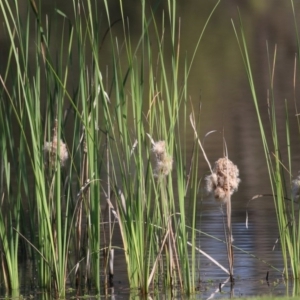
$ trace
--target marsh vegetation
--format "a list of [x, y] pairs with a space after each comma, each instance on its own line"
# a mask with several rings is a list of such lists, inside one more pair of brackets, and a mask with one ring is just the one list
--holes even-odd
[[[189, 295], [199, 292], [199, 253], [229, 276], [227, 281], [234, 285], [234, 251], [244, 251], [234, 245], [231, 216], [231, 197], [240, 184], [239, 169], [231, 159], [226, 136], [223, 131], [220, 145], [220, 157], [214, 157], [215, 165], [211, 168], [203, 141], [214, 131], [205, 135], [201, 129], [201, 103], [189, 97], [189, 84], [192, 68], [204, 35], [221, 1], [216, 1], [206, 16], [205, 21], [194, 37], [194, 49], [189, 57], [182, 49], [182, 26], [175, 0], [149, 4], [146, 0], [138, 3], [140, 22], [134, 30], [139, 32], [138, 38], [133, 38], [130, 18], [124, 14], [123, 1], [118, 3], [119, 19], [115, 19], [109, 1], [69, 1], [72, 8], [71, 16], [57, 8], [52, 18], [43, 14], [41, 3], [30, 0], [25, 15], [20, 13], [20, 2], [3, 0], [0, 4], [5, 33], [10, 44], [4, 72], [0, 74], [0, 127], [1, 131], [0, 150], [0, 185], [1, 205], [0, 218], [1, 284], [8, 293], [18, 294], [20, 290], [19, 266], [28, 260], [33, 271], [31, 282], [33, 287], [53, 293], [57, 297], [65, 297], [69, 287], [74, 288], [79, 296], [93, 290], [93, 294], [107, 293], [115, 278], [114, 265], [117, 254], [125, 263], [129, 287], [143, 295], [163, 290]], [[231, 22], [248, 78], [257, 115], [272, 191], [273, 198], [277, 217], [284, 269], [280, 271], [285, 279], [300, 279], [298, 180], [294, 176], [288, 108], [285, 122], [287, 156], [283, 160], [277, 132], [276, 103], [273, 85], [276, 62], [276, 50], [269, 58], [270, 84], [268, 108], [270, 123], [266, 125], [262, 119], [254, 83], [242, 18]], [[217, 261], [196, 242], [198, 236], [206, 234], [196, 223], [204, 185], [220, 205], [223, 213], [224, 239], [218, 242], [226, 244], [227, 267]], [[109, 58], [103, 59], [103, 44], [109, 49]], [[207, 165], [204, 172], [199, 169], [200, 159]], [[122, 36], [115, 34], [115, 26], [122, 27]], [[295, 114], [298, 119], [297, 102], [295, 97]], [[122, 244], [114, 242], [117, 235]], [[266, 133], [270, 128], [271, 138]], [[298, 64], [296, 58], [295, 75]]]

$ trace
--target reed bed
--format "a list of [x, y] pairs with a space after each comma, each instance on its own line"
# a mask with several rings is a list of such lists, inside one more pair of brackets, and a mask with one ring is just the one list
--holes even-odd
[[[268, 100], [267, 98], [268, 108], [269, 124], [263, 123], [263, 113], [260, 108], [261, 101], [256, 91], [255, 84], [255, 79], [252, 72], [246, 37], [241, 15], [240, 14], [239, 27], [239, 31], [232, 20], [233, 26], [244, 64], [249, 84], [254, 105], [256, 110], [269, 177], [276, 213], [279, 232], [279, 238], [284, 266], [282, 273], [286, 279], [298, 279], [294, 286], [299, 286], [300, 270], [300, 245], [299, 240], [300, 228], [298, 194], [299, 188], [298, 183], [299, 177], [292, 177], [298, 171], [299, 167], [293, 164], [292, 150], [295, 141], [290, 134], [290, 127], [293, 116], [289, 115], [288, 104], [288, 100], [285, 100], [285, 124], [279, 124], [277, 117], [277, 111], [278, 100], [275, 95], [274, 77], [276, 73], [276, 57], [277, 47], [275, 46], [274, 51], [270, 51], [268, 43], [266, 43], [266, 53], [268, 58], [269, 74]], [[298, 51], [299, 58], [299, 39], [293, 1], [291, 0], [292, 10], [294, 14], [297, 37]], [[279, 131], [283, 128], [285, 132], [285, 140], [279, 139]], [[295, 115], [299, 125], [299, 115], [297, 111], [297, 104], [295, 98]], [[294, 89], [296, 89], [296, 73], [297, 65], [295, 60], [294, 81]], [[268, 195], [259, 195], [262, 196], [270, 196]]]
[[[0, 127], [1, 131], [0, 150], [1, 165], [0, 182], [1, 201], [0, 222], [1, 279], [7, 290], [17, 296], [20, 287], [19, 266], [29, 259], [34, 270], [32, 286], [55, 293], [55, 297], [65, 297], [67, 286], [75, 287], [78, 295], [82, 292], [107, 293], [114, 280], [114, 256], [121, 255], [125, 262], [130, 287], [145, 295], [162, 287], [172, 296], [179, 291], [189, 295], [196, 291], [198, 253], [203, 254], [226, 273], [233, 283], [233, 249], [242, 250], [234, 246], [231, 219], [231, 196], [237, 189], [240, 181], [238, 169], [225, 153], [215, 164], [206, 178], [202, 178], [198, 167], [200, 150], [206, 156], [198, 135], [200, 121], [188, 99], [188, 86], [190, 70], [207, 25], [221, 0], [216, 2], [195, 42], [195, 50], [190, 60], [181, 51], [181, 21], [177, 14], [176, 1], [166, 1], [162, 10], [160, 1], [152, 5], [143, 0], [136, 4], [140, 10], [137, 26], [138, 38], [131, 30], [131, 21], [125, 14], [122, 0], [118, 4], [120, 18], [116, 20], [109, 1], [70, 1], [73, 11], [70, 16], [56, 8], [54, 20], [44, 15], [40, 3], [30, 0], [26, 15], [20, 15], [18, 0], [2, 0], [0, 6], [4, 21], [4, 27], [10, 46], [5, 73], [0, 75]], [[258, 118], [277, 215], [286, 276], [291, 272], [294, 278], [299, 278], [299, 214], [297, 201], [300, 179], [293, 176], [289, 129], [289, 116], [286, 112], [286, 129], [287, 163], [282, 160], [277, 131], [276, 106], [272, 80], [276, 63], [270, 63], [270, 102], [269, 111], [272, 139], [267, 141], [266, 127], [263, 123], [254, 84], [242, 22], [240, 36], [234, 28], [244, 61]], [[204, 232], [195, 227], [201, 181], [206, 181], [206, 189], [226, 208], [225, 241], [229, 265], [227, 270], [195, 244], [196, 235]], [[190, 154], [186, 148], [188, 132], [194, 130], [195, 136]], [[102, 54], [108, 48], [110, 56], [104, 60]], [[123, 242], [115, 244], [116, 236]]]
[[[69, 1], [73, 8], [73, 16], [68, 16], [60, 10], [56, 10], [57, 23], [61, 25], [58, 32], [35, 0], [31, 0], [25, 17], [19, 14], [19, 1], [0, 1], [1, 11], [4, 17], [5, 31], [10, 41], [10, 45], [5, 74], [1, 74], [0, 125], [3, 133], [1, 137], [1, 202], [0, 227], [1, 250], [3, 254], [1, 273], [7, 290], [19, 290], [18, 269], [20, 259], [30, 259], [37, 269], [35, 286], [55, 292], [57, 297], [64, 297], [68, 283], [79, 289], [94, 289], [96, 293], [100, 293], [100, 282], [107, 288], [114, 278], [113, 258], [120, 245], [114, 245], [114, 236], [120, 234], [130, 287], [139, 289], [144, 294], [160, 285], [172, 289], [176, 286], [189, 295], [195, 291], [196, 273], [195, 222], [200, 180], [196, 139], [193, 153], [189, 155], [186, 150], [187, 113], [190, 108], [187, 95], [189, 72], [207, 24], [220, 1], [216, 3], [196, 42], [195, 51], [190, 62], [181, 54], [179, 18], [176, 13], [176, 1], [168, 1], [164, 11], [158, 9], [159, 3], [151, 7], [146, 1], [140, 1], [140, 35], [137, 42], [132, 41], [130, 22], [124, 14], [122, 1], [118, 4], [122, 19], [114, 21], [108, 0], [103, 2], [105, 14], [99, 15], [97, 1]], [[109, 63], [103, 62], [101, 55], [103, 43], [108, 43], [111, 55]], [[186, 201], [192, 204], [192, 220], [187, 220]], [[115, 34], [115, 25], [122, 26], [122, 35]], [[98, 30], [105, 23], [106, 31]], [[59, 35], [59, 44], [53, 37]], [[20, 239], [23, 245], [20, 251]]]

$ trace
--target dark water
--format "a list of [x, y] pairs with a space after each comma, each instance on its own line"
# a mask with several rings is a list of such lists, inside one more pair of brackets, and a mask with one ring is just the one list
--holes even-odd
[[[287, 293], [287, 286], [283, 281], [279, 272], [271, 268], [268, 263], [282, 271], [282, 262], [280, 250], [280, 243], [272, 250], [278, 235], [275, 211], [272, 197], [259, 198], [251, 203], [248, 208], [249, 218], [249, 229], [245, 226], [247, 203], [254, 195], [270, 193], [271, 191], [256, 115], [241, 57], [230, 19], [239, 27], [237, 7], [239, 7], [243, 19], [259, 102], [267, 123], [267, 92], [270, 86], [267, 49], [268, 44], [271, 59], [277, 44], [277, 59], [274, 82], [274, 86], [283, 156], [285, 157], [284, 101], [287, 100], [291, 126], [293, 175], [295, 176], [300, 168], [300, 146], [294, 107], [298, 100], [299, 89], [296, 83], [296, 97], [294, 97], [293, 76], [295, 54], [297, 50], [291, 5], [290, 1], [259, 0], [245, 1], [222, 1], [209, 24], [195, 59], [191, 73], [188, 93], [194, 103], [202, 101], [201, 116], [201, 137], [211, 130], [218, 131], [205, 139], [205, 150], [211, 163], [223, 155], [222, 137], [224, 132], [230, 158], [239, 168], [242, 181], [238, 191], [232, 198], [232, 217], [234, 245], [249, 253], [234, 249], [235, 259], [234, 265], [235, 283], [232, 290], [228, 281], [219, 294], [219, 285], [227, 280], [227, 275], [207, 259], [199, 254], [199, 293], [194, 297], [198, 299], [207, 299], [217, 291], [213, 298], [250, 296], [266, 294], [283, 295]], [[191, 57], [202, 27], [213, 5], [212, 1], [183, 1], [178, 1], [178, 15], [181, 19], [181, 51]], [[208, 234], [224, 239], [223, 218], [220, 205], [207, 197], [203, 197], [198, 214], [197, 228]], [[121, 252], [115, 251], [115, 271], [113, 295], [108, 298], [127, 299], [129, 295], [126, 270]], [[195, 242], [206, 252], [227, 268], [227, 258], [225, 244], [201, 234]], [[71, 0], [66, 0], [55, 3], [44, 1], [44, 9], [51, 17], [55, 5], [67, 14], [72, 12]], [[132, 21], [132, 27], [139, 22], [136, 6], [129, 3], [124, 12]], [[202, 157], [199, 167], [203, 175], [209, 170], [206, 163]], [[115, 19], [119, 18], [119, 10], [114, 7], [115, 1], [111, 1], [112, 8], [115, 12]], [[102, 52], [104, 56], [109, 54], [109, 48], [104, 45]], [[300, 25], [299, 5], [297, 1], [296, 9]], [[5, 62], [5, 46], [0, 61]], [[192, 128], [187, 141], [193, 140]], [[290, 284], [288, 294], [293, 292]], [[158, 298], [169, 298], [161, 294]], [[269, 282], [265, 281], [268, 272]], [[31, 291], [24, 290], [25, 295]]]

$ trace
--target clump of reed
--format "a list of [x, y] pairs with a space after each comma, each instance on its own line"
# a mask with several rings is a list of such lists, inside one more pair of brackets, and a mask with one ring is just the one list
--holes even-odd
[[[51, 22], [43, 24], [44, 17], [40, 4], [32, 0], [25, 20], [19, 15], [15, 16], [13, 11], [19, 12], [19, 1], [0, 1], [0, 8], [4, 17], [5, 29], [10, 40], [10, 55], [7, 63], [5, 75], [1, 77], [2, 90], [0, 106], [0, 119], [4, 134], [1, 138], [1, 155], [4, 165], [4, 180], [1, 189], [4, 201], [11, 213], [6, 216], [0, 211], [0, 230], [1, 248], [4, 256], [2, 272], [8, 289], [18, 289], [18, 262], [19, 238], [23, 238], [37, 273], [36, 285], [47, 290], [54, 290], [57, 297], [65, 297], [67, 282], [74, 283], [78, 291], [94, 288], [96, 293], [100, 293], [101, 279], [107, 276], [108, 262], [111, 266], [114, 248], [123, 249], [130, 287], [137, 288], [146, 295], [158, 280], [170, 288], [179, 287], [189, 295], [195, 291], [196, 262], [195, 245], [189, 252], [188, 239], [195, 239], [195, 222], [200, 175], [197, 167], [198, 149], [189, 157], [182, 147], [186, 142], [186, 123], [183, 127], [179, 117], [182, 111], [186, 121], [188, 79], [193, 59], [189, 65], [185, 60], [182, 85], [179, 20], [176, 14], [176, 1], [168, 2], [168, 12], [160, 16], [163, 33], [159, 32], [156, 13], [146, 1], [141, 1], [141, 36], [138, 45], [132, 45], [126, 16], [121, 15], [123, 32], [116, 37], [113, 32], [114, 23], [111, 14], [109, 1], [103, 0], [105, 32], [99, 31], [98, 1], [73, 1], [73, 18], [56, 9], [57, 18], [62, 23], [59, 47], [53, 47]], [[104, 68], [99, 55], [104, 38], [113, 57], [110, 64]], [[11, 193], [11, 161], [14, 166], [17, 191], [15, 195]], [[208, 22], [220, 0], [212, 10], [197, 40], [196, 52]], [[108, 88], [103, 71], [106, 67], [114, 76]], [[115, 228], [121, 233], [122, 245], [114, 245]], [[169, 65], [169, 53], [165, 52], [165, 40], [171, 41], [172, 57]], [[192, 220], [187, 219], [185, 205], [189, 200], [192, 208]], [[107, 206], [109, 227], [108, 236], [102, 208]], [[149, 37], [153, 35], [158, 44], [155, 53]], [[146, 132], [157, 138], [157, 142], [149, 143]], [[171, 27], [169, 39], [165, 39], [165, 26]], [[7, 83], [10, 76], [16, 79], [12, 84]], [[123, 4], [120, 0], [120, 10], [123, 15]], [[167, 15], [171, 24], [164, 22]], [[155, 155], [155, 166], [150, 162]], [[8, 157], [19, 157], [17, 162]], [[19, 144], [19, 150], [15, 149], [14, 144]], [[15, 137], [13, 131], [21, 133]]]
[[[246, 38], [241, 16], [239, 14], [239, 25], [240, 29], [239, 33], [233, 21], [232, 20], [233, 27], [244, 64], [257, 117], [270, 181], [270, 186], [276, 213], [278, 227], [284, 268], [282, 272], [286, 279], [291, 278], [299, 280], [300, 276], [300, 237], [299, 206], [296, 202], [298, 195], [298, 191], [299, 177], [292, 179], [293, 169], [293, 161], [292, 148], [294, 144], [294, 140], [291, 135], [290, 130], [291, 122], [296, 121], [298, 125], [299, 134], [299, 117], [296, 100], [293, 105], [295, 108], [295, 120], [289, 115], [289, 104], [287, 100], [284, 101], [285, 109], [284, 125], [280, 123], [277, 117], [276, 85], [274, 83], [277, 55], [277, 46], [275, 46], [272, 60], [268, 42], [266, 45], [266, 53], [268, 60], [269, 82], [267, 102], [268, 106], [269, 124], [265, 123], [263, 117], [266, 112], [262, 112], [260, 107], [261, 103], [260, 97], [257, 93], [252, 71]], [[295, 59], [294, 80], [294, 92], [296, 89], [296, 74], [297, 64]], [[283, 140], [279, 134], [282, 127], [286, 134]], [[293, 1], [291, 1], [295, 24], [297, 25]], [[299, 38], [297, 35], [298, 57], [300, 52], [299, 43]], [[268, 195], [259, 195], [252, 198], [253, 199]]]

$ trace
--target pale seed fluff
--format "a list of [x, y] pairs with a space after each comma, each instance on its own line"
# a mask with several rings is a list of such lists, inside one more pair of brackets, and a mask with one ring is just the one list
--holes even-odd
[[157, 176], [161, 175], [166, 176], [172, 171], [173, 163], [173, 159], [171, 155], [167, 153], [166, 149], [166, 145], [165, 141], [156, 141], [158, 142], [154, 142], [152, 147], [152, 151], [155, 155], [156, 159], [156, 163], [155, 174]]
[[294, 200], [298, 198], [299, 198], [300, 186], [300, 173], [299, 171], [297, 178], [292, 181], [292, 185], [291, 189], [292, 199]]
[[[57, 142], [53, 137], [53, 141], [51, 142], [45, 142], [44, 148], [43, 149], [45, 154], [45, 158], [47, 162], [52, 166], [50, 167], [55, 167], [55, 163], [56, 159], [55, 157], [57, 152]], [[60, 150], [59, 157], [61, 166], [65, 166], [65, 164], [68, 158], [68, 152], [65, 142], [64, 144], [62, 140], [60, 140], [60, 144], [59, 149]]]
[[238, 188], [240, 182], [239, 173], [238, 167], [231, 162], [227, 157], [223, 157], [216, 161], [213, 169], [211, 174], [205, 178], [206, 182], [206, 189], [208, 192], [213, 194], [215, 199], [223, 203], [227, 203], [229, 201], [230, 197]]
[[[45, 144], [43, 148], [44, 152], [45, 160], [48, 166], [50, 165], [53, 168], [55, 168], [56, 159], [57, 151], [57, 137], [58, 125], [58, 121], [59, 120], [55, 119], [54, 124], [52, 142], [45, 142]], [[67, 148], [65, 143], [60, 139], [59, 150], [59, 158], [61, 166], [64, 166], [68, 158], [68, 153]]]

